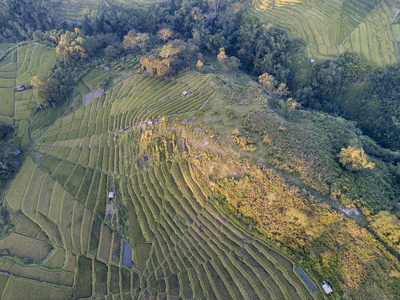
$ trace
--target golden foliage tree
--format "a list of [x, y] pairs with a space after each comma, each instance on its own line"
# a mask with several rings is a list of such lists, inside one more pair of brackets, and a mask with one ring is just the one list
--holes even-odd
[[225, 65], [229, 60], [228, 56], [227, 56], [224, 48], [220, 48], [219, 51], [220, 51], [218, 55], [217, 56], [218, 61], [221, 65]]
[[240, 60], [236, 57], [234, 56], [228, 57], [226, 53], [224, 48], [220, 48], [220, 51], [218, 55], [217, 54], [217, 59], [224, 71], [227, 71], [228, 69], [233, 70], [237, 70], [240, 66], [241, 65]]
[[160, 29], [157, 33], [157, 37], [160, 39], [165, 43], [171, 38], [173, 37], [174, 33], [174, 31], [170, 29], [166, 28], [162, 29]]
[[141, 57], [140, 62], [142, 66], [145, 70], [151, 74], [156, 74], [159, 76], [163, 76], [168, 75], [171, 71], [171, 60], [167, 59], [162, 59], [153, 55], [148, 55], [150, 56], [145, 56]]
[[176, 55], [180, 52], [180, 49], [175, 47], [174, 48], [172, 44], [167, 44], [169, 45], [164, 45], [161, 50], [159, 54], [159, 56], [163, 57], [164, 58], [168, 59], [175, 56]]
[[286, 101], [281, 99], [279, 103], [282, 109], [284, 117], [289, 117], [290, 115], [299, 105], [296, 101], [291, 98], [288, 98]]
[[127, 35], [124, 36], [123, 45], [125, 49], [128, 49], [133, 50], [139, 47], [142, 51], [146, 45], [146, 44], [149, 39], [149, 34], [147, 33], [138, 33], [134, 30], [130, 30]]
[[164, 76], [174, 72], [180, 67], [188, 65], [190, 60], [190, 56], [198, 50], [194, 45], [183, 42], [180, 40], [173, 40], [164, 45], [159, 53], [155, 55], [154, 54], [143, 56], [140, 61], [142, 68], [146, 69], [146, 71], [152, 74], [156, 74], [159, 76]]
[[259, 82], [263, 87], [269, 91], [273, 91], [275, 89], [276, 81], [273, 75], [267, 74], [269, 73], [264, 73], [258, 77]]
[[58, 54], [65, 64], [85, 59], [89, 57], [89, 46], [86, 40], [79, 35], [79, 30], [75, 30], [75, 32], [66, 31], [66, 34], [61, 35], [60, 40], [56, 49], [57, 54]]
[[204, 65], [202, 61], [200, 60], [199, 59], [196, 65], [196, 68], [199, 70], [201, 70]]
[[236, 129], [231, 133], [233, 142], [237, 147], [243, 151], [250, 152], [257, 150], [257, 149], [254, 145], [253, 141], [249, 138], [245, 136], [243, 136], [241, 132], [238, 130]]
[[372, 162], [368, 162], [367, 157], [367, 156], [362, 148], [360, 149], [356, 149], [358, 148], [350, 146], [347, 148], [342, 148], [341, 151], [338, 156], [339, 160], [342, 164], [344, 166], [350, 170], [353, 171], [357, 171], [368, 168], [372, 170], [375, 166], [376, 165]]
[[42, 76], [34, 76], [31, 81], [31, 83], [33, 90], [33, 96], [34, 98], [37, 102], [39, 106], [46, 106], [47, 100], [46, 93], [44, 93], [48, 86], [48, 80]]
[[289, 93], [289, 91], [286, 84], [284, 83], [280, 83], [278, 87], [274, 92], [274, 93], [278, 98], [282, 98], [288, 95]]

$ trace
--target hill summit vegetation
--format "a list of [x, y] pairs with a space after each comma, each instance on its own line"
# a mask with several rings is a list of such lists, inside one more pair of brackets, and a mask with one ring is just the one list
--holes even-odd
[[[261, 1], [274, 11], [261, 16], [251, 8], [255, 3], [232, 0], [176, 0], [155, 4], [116, 0], [98, 3], [55, 0], [1, 0], [0, 19], [0, 295], [5, 299], [84, 299], [88, 298], [155, 299], [322, 299], [327, 297], [320, 284], [325, 280], [333, 287], [333, 299], [395, 299], [400, 297], [400, 118], [398, 88], [399, 65], [379, 66], [357, 53], [345, 52], [330, 59], [310, 59], [306, 42], [274, 26], [273, 12], [287, 6], [281, 1]], [[351, 24], [336, 35], [335, 45], [356, 27], [344, 9], [341, 24]]]

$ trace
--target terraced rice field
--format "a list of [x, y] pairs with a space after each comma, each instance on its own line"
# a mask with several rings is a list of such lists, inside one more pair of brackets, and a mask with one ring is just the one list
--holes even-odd
[[32, 99], [32, 89], [27, 89], [18, 93], [15, 88], [21, 85], [29, 86], [34, 75], [47, 75], [56, 57], [56, 52], [42, 45], [37, 44], [33, 45], [24, 45], [14, 46], [10, 54], [1, 60], [0, 65], [0, 122], [13, 125], [17, 122], [28, 119], [32, 110], [36, 104]]
[[[141, 170], [132, 167], [132, 141], [120, 142], [116, 137], [126, 129], [150, 118], [197, 111], [214, 92], [209, 84], [193, 73], [187, 73], [172, 80], [137, 74], [121, 83], [93, 102], [58, 121], [36, 149], [36, 155], [27, 158], [6, 195], [6, 203], [16, 215], [17, 230], [0, 243], [0, 250], [4, 254], [0, 259], [0, 292], [2, 299], [16, 299], [22, 295], [29, 295], [29, 299], [49, 299], [86, 298], [94, 296], [123, 299], [179, 299], [320, 299], [324, 296], [317, 290], [312, 292], [295, 270], [295, 265], [287, 258], [248, 235], [225, 218], [208, 198], [210, 192], [201, 176], [187, 160], [181, 158], [163, 161]], [[115, 188], [116, 196], [126, 207], [130, 230], [126, 236], [106, 220], [107, 191]], [[132, 270], [122, 264], [124, 242], [132, 247]], [[188, 96], [182, 96], [182, 90], [190, 91]]]
[[80, 22], [82, 19], [82, 15], [83, 11], [87, 8], [91, 10], [98, 9], [102, 5], [108, 6], [113, 5], [123, 5], [129, 7], [134, 7], [153, 4], [163, 2], [160, 0], [107, 0], [109, 1], [101, 0], [52, 0], [59, 5], [59, 14], [61, 18], [71, 22]]
[[308, 44], [307, 50], [311, 58], [332, 58], [345, 51], [349, 51], [361, 53], [367, 58], [381, 65], [387, 65], [397, 62], [398, 51], [396, 45], [396, 40], [391, 21], [400, 7], [398, 1], [388, 0], [381, 1], [371, 0], [313, 0], [309, 1], [299, 0], [256, 0], [253, 5], [252, 11], [266, 22], [271, 23], [282, 29], [288, 30], [292, 37], [302, 37]]
[[52, 0], [56, 2], [59, 8], [59, 13], [60, 17], [68, 21], [73, 22], [77, 22], [81, 21], [83, 12], [86, 8], [90, 10], [98, 8], [100, 5], [106, 2], [102, 0], [84, 0], [80, 1], [76, 0]]
[[115, 5], [119, 5], [132, 6], [132, 7], [140, 5], [147, 5], [159, 3], [164, 2], [161, 0], [111, 0], [109, 2]]

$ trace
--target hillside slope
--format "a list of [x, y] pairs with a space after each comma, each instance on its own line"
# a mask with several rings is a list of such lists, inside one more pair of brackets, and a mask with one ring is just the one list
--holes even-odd
[[[293, 262], [239, 229], [223, 216], [210, 200], [211, 192], [205, 179], [187, 159], [194, 149], [182, 125], [166, 123], [163, 118], [144, 123], [148, 118], [196, 111], [214, 94], [208, 83], [193, 73], [187, 73], [173, 80], [164, 80], [139, 74], [131, 77], [88, 105], [58, 121], [37, 148], [32, 158], [28, 157], [6, 196], [7, 203], [16, 216], [17, 231], [1, 242], [1, 247], [10, 251], [0, 264], [12, 276], [2, 275], [7, 283], [3, 288], [3, 298], [18, 297], [19, 293], [29, 293], [34, 298], [52, 297], [57, 298], [84, 298], [96, 295], [119, 294], [124, 297], [170, 297], [219, 299], [262, 298], [266, 295], [277, 298], [306, 299], [323, 297], [319, 292], [312, 293], [299, 276]], [[123, 265], [125, 241], [132, 247], [132, 270]], [[112, 204], [107, 198], [108, 191], [116, 192]], [[182, 96], [182, 90], [190, 91], [188, 96]]]
[[396, 36], [392, 21], [400, 7], [398, 1], [379, 1], [371, 0], [365, 1], [361, 0], [345, 1], [285, 1], [260, 0], [253, 2], [253, 12], [267, 23], [271, 23], [290, 32], [293, 37], [303, 38], [308, 44], [307, 50], [311, 58], [332, 58], [346, 51], [359, 53], [380, 65], [386, 65], [395, 63], [399, 54], [396, 44]]

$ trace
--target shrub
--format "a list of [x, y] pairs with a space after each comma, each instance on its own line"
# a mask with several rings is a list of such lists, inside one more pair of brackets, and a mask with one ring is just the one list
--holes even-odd
[[269, 91], [274, 91], [276, 83], [274, 76], [271, 75], [267, 73], [264, 73], [258, 77], [259, 81], [259, 82], [263, 87]]
[[238, 130], [236, 129], [231, 133], [233, 142], [237, 147], [243, 151], [250, 152], [257, 150], [257, 149], [254, 145], [253, 141], [249, 138], [245, 136], [243, 136], [241, 132]]
[[291, 114], [299, 105], [296, 101], [291, 98], [288, 98], [286, 101], [282, 100], [281, 99], [279, 103], [282, 109], [283, 114], [285, 118], [289, 117]]
[[360, 149], [355, 148], [355, 147], [350, 146], [347, 148], [342, 148], [340, 154], [338, 155], [339, 159], [343, 166], [347, 168], [352, 171], [358, 171], [366, 168], [373, 169], [376, 165], [372, 162], [368, 162], [367, 160], [367, 156], [362, 148]]

